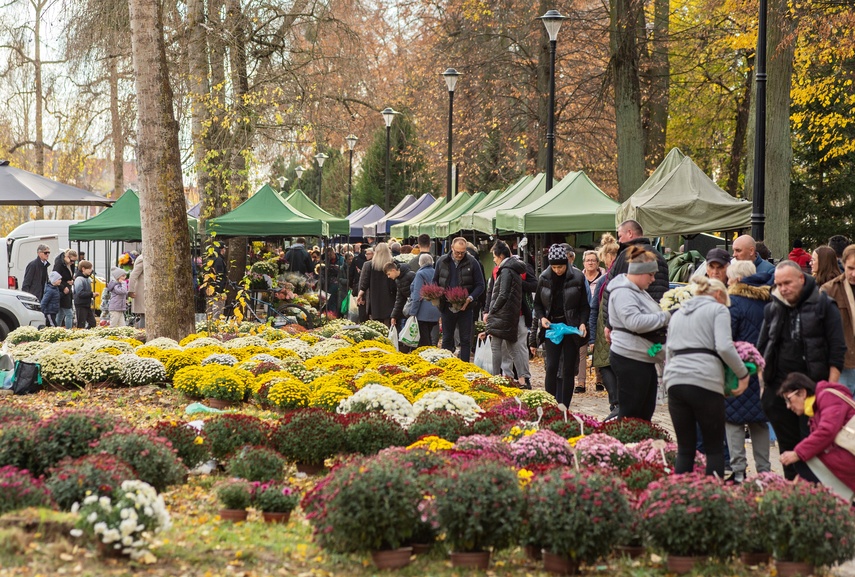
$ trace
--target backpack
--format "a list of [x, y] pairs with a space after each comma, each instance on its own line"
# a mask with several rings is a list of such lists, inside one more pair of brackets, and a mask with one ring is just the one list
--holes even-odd
[[21, 361], [16, 361], [13, 375], [12, 376], [12, 390], [14, 394], [21, 395], [39, 393], [42, 389], [42, 378], [40, 368], [40, 364]]

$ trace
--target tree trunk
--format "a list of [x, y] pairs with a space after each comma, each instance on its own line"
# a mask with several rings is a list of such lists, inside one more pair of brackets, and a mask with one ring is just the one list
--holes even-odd
[[[35, 126], [36, 138], [35, 155], [35, 170], [37, 174], [44, 176], [45, 172], [45, 160], [43, 126], [43, 115], [44, 101], [42, 75], [42, 65], [40, 57], [40, 30], [44, 5], [40, 2], [33, 2], [33, 6], [35, 10], [34, 31], [34, 58], [33, 62], [34, 68], [35, 100]], [[41, 205], [35, 208], [36, 219], [44, 219], [44, 209]]]
[[670, 82], [669, 40], [670, 8], [670, 0], [654, 0], [654, 12], [652, 44], [650, 59], [648, 87], [649, 87], [646, 111], [646, 141], [645, 154], [647, 165], [650, 169], [654, 169], [664, 160], [666, 143]]
[[620, 202], [626, 200], [643, 183], [645, 176], [644, 154], [645, 142], [641, 118], [641, 107], [639, 73], [639, 60], [637, 44], [637, 25], [642, 4], [639, 0], [612, 0], [610, 34], [611, 64], [615, 96], [615, 107], [617, 138], [617, 171]]
[[124, 148], [124, 140], [122, 126], [122, 122], [119, 110], [119, 91], [118, 56], [114, 55], [108, 58], [110, 70], [110, 77], [109, 82], [110, 96], [111, 135], [113, 146], [113, 193], [112, 197], [116, 199], [120, 197], [124, 190], [123, 158]]
[[179, 340], [194, 330], [194, 325], [189, 240], [178, 138], [178, 128], [173, 109], [173, 94], [169, 81], [165, 48], [161, 3], [147, 0], [130, 0], [131, 36], [138, 110], [138, 149], [143, 252], [156, 266], [148, 266], [146, 284], [151, 288], [145, 295], [147, 332], [149, 337], [166, 337]]
[[[210, 119], [205, 101], [210, 97], [207, 34], [205, 20], [205, 0], [187, 0], [187, 24], [188, 34], [187, 53], [189, 76], [189, 84], [192, 102], [192, 124], [193, 148], [196, 171], [196, 181], [199, 197], [204, 206], [210, 182], [207, 161], [208, 154], [211, 150], [210, 133], [211, 127], [206, 128]], [[205, 210], [200, 210], [200, 223], [203, 227], [208, 215]]]
[[737, 97], [736, 122], [728, 167], [728, 177], [726, 187], [728, 193], [735, 197], [739, 188], [739, 175], [746, 148], [746, 141], [749, 125], [750, 111], [752, 104], [753, 66], [754, 56], [748, 58], [749, 63], [742, 94]]
[[[228, 194], [228, 179], [226, 175], [230, 172], [229, 159], [226, 153], [226, 132], [219, 122], [211, 122], [207, 130], [207, 155], [204, 164], [209, 180], [208, 186], [202, 195], [203, 205], [200, 226], [204, 226], [204, 221], [224, 214], [232, 209]], [[226, 114], [224, 92], [226, 84], [225, 62], [226, 54], [224, 39], [226, 34], [221, 17], [223, 7], [223, 0], [207, 0], [207, 23], [206, 33], [210, 62], [210, 85], [206, 94], [207, 115], [211, 116], [211, 110], [221, 118]], [[218, 87], [216, 91], [209, 90], [211, 86]]]

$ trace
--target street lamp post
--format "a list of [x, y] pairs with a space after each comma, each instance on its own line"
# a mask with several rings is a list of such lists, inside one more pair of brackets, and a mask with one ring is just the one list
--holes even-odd
[[322, 194], [322, 168], [328, 156], [321, 152], [319, 152], [315, 157], [316, 160], [319, 167], [319, 182], [318, 187], [317, 202], [318, 206], [321, 206]]
[[391, 126], [395, 116], [398, 112], [394, 111], [391, 107], [388, 107], [381, 112], [384, 119], [386, 127], [386, 147], [385, 170], [385, 189], [384, 208], [387, 213], [390, 209], [390, 138]]
[[758, 241], [765, 239], [765, 171], [766, 121], [766, 51], [767, 45], [766, 34], [767, 0], [759, 0], [758, 35], [755, 68], [756, 97], [754, 173], [751, 224], [752, 237]]
[[555, 128], [554, 124], [555, 94], [555, 59], [557, 38], [562, 22], [566, 17], [562, 15], [556, 10], [549, 10], [540, 18], [545, 26], [549, 39], [549, 58], [550, 62], [549, 77], [549, 95], [548, 108], [547, 131], [546, 137], [547, 141], [546, 178], [546, 191], [552, 187], [554, 170], [554, 152]]
[[287, 178], [283, 176], [280, 176], [276, 178], [280, 186], [280, 192], [284, 193], [285, 191], [285, 183], [287, 182]]
[[301, 179], [303, 173], [305, 169], [301, 166], [296, 166], [295, 170], [297, 177], [298, 182], [297, 185], [299, 189], [299, 183]]
[[452, 199], [452, 166], [453, 162], [452, 151], [452, 142], [453, 134], [452, 130], [453, 120], [453, 102], [455, 89], [460, 73], [453, 68], [448, 68], [442, 75], [446, 83], [449, 95], [448, 135], [447, 138], [448, 147], [447, 156], [447, 200], [449, 203]]
[[350, 215], [352, 211], [352, 185], [353, 163], [353, 151], [357, 141], [358, 141], [358, 137], [352, 134], [345, 137], [349, 151], [349, 172], [348, 191], [347, 214]]

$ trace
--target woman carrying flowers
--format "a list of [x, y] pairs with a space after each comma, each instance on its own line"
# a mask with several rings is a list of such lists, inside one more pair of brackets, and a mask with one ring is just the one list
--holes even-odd
[[[760, 384], [757, 375], [750, 377], [748, 388], [744, 394], [737, 397], [728, 397], [725, 402], [726, 423], [725, 428], [732, 473], [730, 480], [739, 483], [745, 480], [747, 463], [745, 456], [745, 431], [746, 425], [750, 433], [757, 474], [771, 471], [770, 456], [770, 436], [766, 417], [763, 412], [760, 400]], [[736, 260], [726, 269], [730, 285], [728, 291], [731, 301], [730, 311], [732, 337], [734, 341], [756, 345], [763, 321], [763, 313], [765, 306], [771, 298], [770, 291], [771, 287], [754, 281], [756, 268], [753, 262]]]
[[855, 416], [855, 405], [851, 394], [846, 386], [826, 381], [815, 383], [806, 375], [796, 372], [790, 374], [783, 382], [778, 393], [793, 413], [809, 417], [810, 434], [795, 446], [794, 450], [782, 453], [780, 457], [782, 465], [793, 465], [799, 477], [815, 483], [820, 482], [849, 502], [855, 493], [855, 454], [836, 444], [835, 437]]
[[732, 393], [739, 397], [749, 386], [749, 374], [732, 341], [730, 315], [726, 307], [731, 303], [726, 288], [721, 281], [704, 277], [694, 277], [694, 298], [684, 303], [670, 319], [666, 349], [666, 362], [663, 378], [668, 393], [669, 409], [677, 438], [678, 449], [675, 470], [677, 474], [691, 472], [694, 468], [698, 426], [705, 441], [707, 463], [706, 474], [724, 477], [725, 387], [725, 374], [723, 361], [739, 378], [738, 388]]
[[423, 253], [418, 256], [418, 269], [411, 285], [411, 293], [412, 302], [410, 314], [417, 317], [420, 334], [419, 346], [436, 346], [438, 342], [438, 333], [437, 328], [440, 315], [439, 311], [429, 300], [425, 300], [421, 295], [421, 287], [432, 283], [434, 275], [433, 257], [427, 253]]

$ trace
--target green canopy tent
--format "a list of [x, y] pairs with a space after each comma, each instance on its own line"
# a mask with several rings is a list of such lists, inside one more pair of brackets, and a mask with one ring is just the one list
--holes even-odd
[[[129, 189], [111, 206], [92, 218], [69, 226], [69, 240], [78, 241], [107, 240], [129, 242], [142, 242], [141, 227], [140, 200], [137, 192]], [[195, 237], [198, 226], [198, 220], [188, 215], [188, 224], [191, 233], [191, 237]]]
[[583, 171], [569, 173], [546, 194], [522, 207], [498, 211], [496, 218], [496, 228], [500, 230], [527, 233], [563, 233], [611, 230], [614, 222], [614, 214], [619, 204], [609, 197], [592, 182]]
[[448, 237], [451, 233], [458, 232], [459, 228], [451, 229], [451, 222], [457, 220], [461, 215], [472, 211], [472, 208], [482, 203], [490, 194], [479, 192], [472, 195], [469, 201], [435, 222], [433, 225], [433, 232], [427, 231], [427, 233], [434, 237], [439, 238]]
[[545, 180], [545, 174], [541, 173], [533, 177], [528, 177], [524, 183], [519, 183], [513, 194], [501, 203], [492, 206], [472, 215], [472, 229], [489, 234], [495, 233], [497, 229], [496, 217], [499, 210], [509, 210], [525, 206], [542, 196], [546, 193]]
[[464, 192], [460, 192], [452, 198], [452, 200], [446, 204], [444, 208], [430, 217], [421, 219], [415, 226], [411, 227], [411, 233], [414, 235], [427, 234], [434, 238], [434, 225], [447, 216], [454, 214], [459, 207], [468, 203], [472, 197], [471, 193]]
[[628, 219], [636, 220], [642, 227], [646, 236], [688, 235], [714, 231], [732, 230], [750, 227], [751, 202], [734, 198], [723, 190], [702, 171], [692, 160], [674, 148], [663, 163], [639, 189], [619, 207], [615, 215], [615, 223], [619, 224]]
[[532, 177], [525, 175], [504, 190], [499, 190], [494, 196], [492, 193], [486, 197], [469, 211], [451, 223], [451, 227], [456, 230], [466, 231], [473, 230], [488, 234], [494, 232], [491, 230], [479, 230], [475, 225], [475, 214], [481, 212], [489, 210], [494, 207], [500, 206], [510, 198], [532, 179]]
[[206, 226], [208, 234], [215, 233], [220, 237], [237, 237], [244, 236], [254, 238], [304, 236], [329, 236], [329, 226], [326, 222], [306, 215], [290, 205], [266, 183], [259, 191], [229, 213], [207, 221]]
[[349, 219], [337, 217], [327, 212], [314, 202], [301, 190], [298, 189], [285, 196], [285, 201], [291, 206], [307, 216], [324, 221], [329, 225], [329, 235], [342, 235], [346, 236], [350, 234], [350, 223]]
[[419, 234], [416, 230], [418, 223], [424, 220], [429, 219], [434, 215], [442, 211], [447, 203], [444, 196], [436, 199], [430, 207], [412, 217], [412, 218], [404, 222], [395, 224], [390, 229], [390, 236], [398, 238], [406, 238], [410, 236], [416, 236]]

